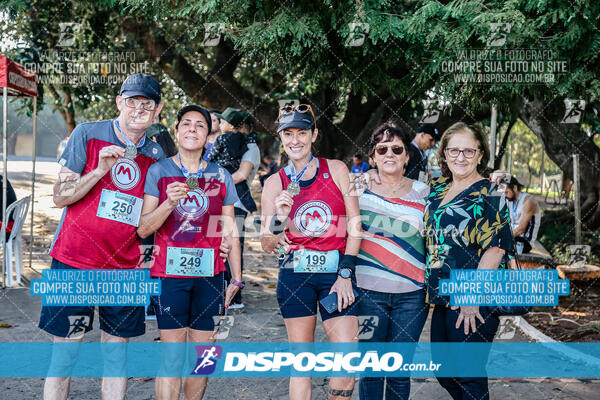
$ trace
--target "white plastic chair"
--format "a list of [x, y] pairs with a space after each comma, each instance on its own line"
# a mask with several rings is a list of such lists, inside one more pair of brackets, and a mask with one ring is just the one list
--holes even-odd
[[[13, 287], [13, 272], [16, 276], [16, 283], [21, 284], [21, 254], [21, 232], [28, 213], [29, 206], [31, 199], [30, 195], [15, 202], [6, 209], [7, 221], [12, 214], [14, 223], [6, 244], [5, 263], [5, 280], [7, 287]], [[14, 256], [14, 263], [13, 260], [13, 254]]]

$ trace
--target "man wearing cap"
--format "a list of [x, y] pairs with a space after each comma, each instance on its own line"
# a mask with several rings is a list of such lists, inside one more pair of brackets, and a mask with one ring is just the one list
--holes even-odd
[[[243, 259], [245, 220], [248, 214], [257, 211], [256, 204], [251, 195], [250, 187], [260, 165], [260, 151], [256, 143], [258, 137], [257, 133], [253, 132], [254, 118], [248, 111], [228, 107], [223, 113], [216, 115], [221, 121], [222, 135], [217, 138], [211, 149], [208, 160], [215, 162], [228, 170], [232, 175], [239, 199], [234, 205], [235, 214], [241, 247], [242, 270], [243, 272]], [[243, 307], [240, 289], [229, 307], [234, 309]]]
[[412, 179], [426, 182], [428, 178], [427, 167], [427, 161], [426, 152], [435, 146], [435, 144], [440, 138], [439, 132], [435, 125], [431, 124], [424, 124], [418, 127], [417, 134], [411, 143], [410, 156], [409, 162], [405, 170], [405, 176]]
[[[135, 231], [140, 217], [146, 172], [151, 165], [165, 156], [160, 146], [145, 137], [145, 132], [162, 109], [160, 88], [157, 80], [145, 74], [136, 74], [128, 77], [123, 83], [115, 102], [120, 113], [116, 119], [81, 124], [76, 127], [59, 161], [61, 168], [54, 190], [53, 200], [57, 207], [65, 208], [50, 251], [52, 259], [51, 269], [59, 270], [98, 269], [117, 270], [135, 268], [139, 259], [141, 242]], [[91, 332], [95, 307], [72, 304], [65, 306], [42, 306], [39, 327], [53, 336], [54, 342], [81, 342], [85, 332]], [[98, 306], [102, 342], [125, 343], [132, 337], [144, 335], [144, 306]], [[44, 399], [68, 399], [70, 380], [68, 371], [45, 379]], [[102, 399], [124, 399], [126, 390], [127, 377], [105, 377], [102, 381]], [[51, 366], [57, 372], [68, 370], [76, 362], [77, 347], [61, 347], [62, 351], [54, 350]], [[113, 373], [123, 369], [126, 361], [122, 352], [103, 348], [103, 359]]]
[[155, 115], [153, 122], [151, 126], [147, 128], [146, 133], [146, 137], [151, 140], [158, 144], [163, 150], [165, 157], [171, 157], [177, 153], [177, 147], [172, 139], [168, 129], [162, 122], [160, 115]]

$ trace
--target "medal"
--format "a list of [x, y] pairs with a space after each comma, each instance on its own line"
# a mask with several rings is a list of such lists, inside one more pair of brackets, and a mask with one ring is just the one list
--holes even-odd
[[125, 152], [124, 157], [128, 159], [133, 160], [137, 155], [137, 151], [136, 147], [132, 145], [128, 145], [125, 150]]
[[314, 157], [313, 157], [312, 153], [309, 161], [299, 174], [296, 174], [295, 168], [292, 162], [290, 160], [292, 172], [290, 175], [290, 182], [287, 187], [287, 191], [291, 196], [295, 196], [299, 194], [301, 189], [299, 182], [302, 176], [303, 176]]
[[199, 185], [198, 180], [198, 178], [194, 176], [191, 176], [186, 179], [186, 185], [190, 188], [188, 189], [193, 190], [198, 189]]
[[196, 173], [191, 173], [184, 167], [180, 157], [180, 153], [177, 153], [177, 157], [180, 165], [181, 166], [181, 170], [186, 179], [185, 183], [190, 190], [195, 190], [199, 188], [199, 180], [203, 175], [202, 164], [202, 160], [200, 160], [200, 167]]
[[[115, 125], [118, 131], [123, 139], [126, 143], [127, 144], [125, 149], [124, 158], [132, 160], [137, 156], [137, 149], [136, 145], [125, 136], [122, 132], [119, 123], [118, 119], [116, 120], [115, 121]], [[144, 145], [145, 139], [145, 134], [139, 144], [140, 147]]]
[[300, 192], [300, 187], [298, 182], [290, 182], [287, 187], [287, 192], [291, 194], [289, 195], [295, 196], [299, 194]]

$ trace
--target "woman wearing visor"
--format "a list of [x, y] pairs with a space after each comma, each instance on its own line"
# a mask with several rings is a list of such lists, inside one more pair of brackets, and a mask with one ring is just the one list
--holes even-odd
[[[142, 239], [155, 232], [155, 262], [151, 269], [151, 276], [161, 280], [161, 295], [152, 298], [162, 343], [199, 343], [214, 342], [214, 316], [220, 315], [242, 285], [241, 278], [239, 241], [231, 239], [236, 233], [233, 205], [238, 199], [232, 177], [227, 171], [213, 163], [201, 159], [207, 136], [211, 130], [211, 116], [207, 110], [197, 105], [190, 105], [181, 109], [177, 114], [176, 135], [180, 150], [175, 156], [156, 162], [147, 172], [142, 213], [137, 232]], [[157, 399], [179, 399], [181, 388], [181, 376], [186, 355], [184, 346], [177, 348], [164, 346], [161, 372], [155, 385]], [[190, 377], [183, 381], [184, 398], [189, 399], [202, 399], [207, 383], [207, 377]], [[229, 245], [231, 249], [228, 259], [231, 266], [233, 276], [223, 299], [225, 266], [223, 258], [227, 256]]]
[[[264, 251], [279, 253], [279, 274], [277, 290], [277, 297], [290, 342], [313, 342], [317, 309], [320, 311], [324, 329], [330, 342], [356, 342], [358, 328], [354, 272], [361, 236], [360, 218], [357, 197], [349, 182], [349, 171], [342, 161], [313, 157], [312, 146], [318, 135], [313, 112], [309, 105], [285, 106], [279, 111], [278, 132], [285, 151], [290, 161], [287, 166], [266, 180], [262, 197], [262, 227], [261, 240]], [[330, 380], [329, 399], [348, 399], [353, 395], [354, 377], [337, 377]], [[311, 399], [311, 379], [307, 377], [291, 377], [290, 382], [290, 399]], [[326, 298], [333, 293], [338, 297], [328, 311], [320, 301], [332, 300]]]

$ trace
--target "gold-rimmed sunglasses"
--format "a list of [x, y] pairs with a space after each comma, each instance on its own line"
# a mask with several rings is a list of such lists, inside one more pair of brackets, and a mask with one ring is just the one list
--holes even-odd
[[314, 122], [316, 123], [316, 119], [312, 107], [308, 104], [300, 104], [298, 105], [286, 105], [279, 108], [279, 112], [278, 116], [277, 121], [280, 121], [282, 117], [292, 114], [293, 112], [304, 113], [310, 112]]

